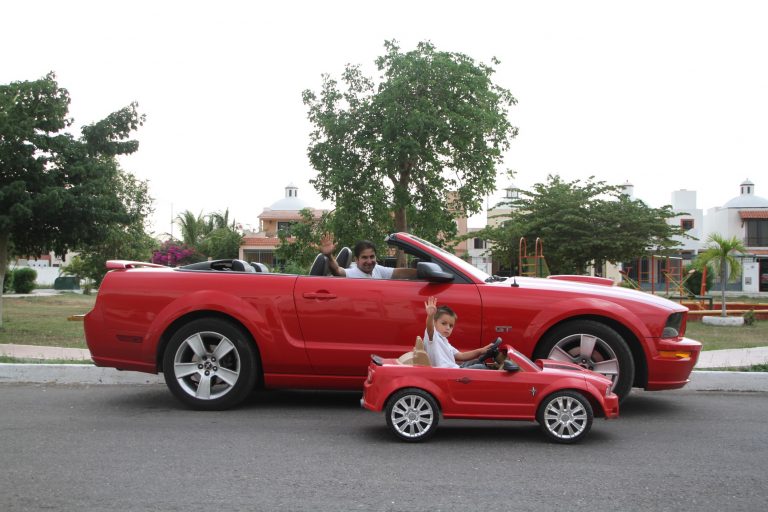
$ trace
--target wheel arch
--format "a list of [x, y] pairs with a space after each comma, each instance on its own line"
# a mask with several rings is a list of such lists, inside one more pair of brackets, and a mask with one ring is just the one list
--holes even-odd
[[614, 330], [626, 341], [635, 365], [634, 387], [645, 387], [647, 382], [648, 370], [645, 352], [638, 337], [635, 332], [623, 323], [613, 318], [605, 316], [592, 314], [584, 314], [563, 318], [547, 327], [538, 337], [533, 349], [533, 354], [537, 351], [545, 338], [553, 331], [562, 325], [571, 321], [584, 320], [590, 320], [607, 326]]
[[167, 346], [174, 334], [185, 325], [193, 321], [206, 318], [214, 318], [229, 322], [243, 332], [250, 340], [253, 347], [257, 365], [257, 370], [256, 383], [258, 387], [263, 387], [263, 370], [260, 351], [256, 340], [250, 330], [234, 316], [215, 310], [197, 310], [185, 314], [177, 318], [167, 326], [160, 336], [157, 346], [155, 357], [155, 362], [158, 372], [162, 372], [162, 368], [163, 356]]
[[442, 394], [437, 387], [432, 385], [428, 382], [422, 382], [416, 383], [410, 382], [408, 383], [393, 383], [394, 385], [388, 390], [382, 403], [382, 410], [386, 410], [394, 395], [401, 391], [411, 389], [423, 391], [431, 396], [435, 402], [437, 407], [437, 412], [441, 417], [443, 413]]

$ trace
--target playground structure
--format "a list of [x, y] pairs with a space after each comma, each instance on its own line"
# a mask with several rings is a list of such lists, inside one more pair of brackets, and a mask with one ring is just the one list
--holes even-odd
[[[630, 287], [640, 291], [650, 291], [650, 293], [663, 293], [667, 298], [680, 301], [681, 303], [685, 300], [691, 309], [700, 310], [712, 310], [713, 297], [706, 295], [706, 266], [704, 269], [700, 289], [697, 294], [685, 286], [696, 270], [684, 271], [685, 263], [681, 256], [643, 255], [636, 260], [636, 272], [632, 273], [633, 267], [629, 266], [619, 271], [623, 279]], [[548, 277], [550, 273], [543, 252], [543, 241], [536, 237], [533, 256], [528, 254], [526, 238], [521, 237], [519, 241], [518, 264], [518, 275], [530, 277]]]
[[519, 242], [518, 263], [518, 275], [530, 277], [548, 277], [550, 274], [543, 252], [543, 241], [537, 237], [535, 241], [534, 252], [533, 256], [528, 255], [527, 250], [527, 242], [525, 238], [521, 237]]
[[633, 267], [626, 267], [620, 272], [625, 282], [632, 288], [643, 291], [650, 289], [650, 293], [662, 292], [668, 298], [678, 300], [682, 303], [684, 299], [691, 301], [694, 309], [705, 309], [705, 302], [710, 310], [713, 300], [711, 296], [706, 296], [706, 266], [703, 272], [701, 287], [697, 294], [686, 287], [686, 283], [694, 274], [696, 270], [684, 271], [684, 260], [678, 256], [644, 255], [637, 259], [636, 271], [634, 277], [630, 276]]

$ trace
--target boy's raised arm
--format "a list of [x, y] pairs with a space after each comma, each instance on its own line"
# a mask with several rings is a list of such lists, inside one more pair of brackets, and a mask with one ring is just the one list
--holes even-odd
[[425, 303], [425, 307], [427, 315], [426, 318], [426, 329], [428, 337], [427, 341], [431, 342], [433, 340], [434, 328], [434, 316], [437, 310], [436, 304], [437, 300], [435, 296], [431, 296]]

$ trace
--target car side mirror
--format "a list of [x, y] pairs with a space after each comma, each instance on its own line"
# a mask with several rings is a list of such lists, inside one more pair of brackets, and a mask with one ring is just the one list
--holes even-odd
[[454, 275], [448, 272], [443, 271], [441, 267], [435, 263], [431, 262], [419, 262], [417, 265], [417, 278], [426, 280], [430, 282], [450, 282], [454, 280]]
[[515, 372], [520, 370], [520, 367], [513, 361], [508, 359], [503, 361], [502, 366], [503, 370], [509, 372]]

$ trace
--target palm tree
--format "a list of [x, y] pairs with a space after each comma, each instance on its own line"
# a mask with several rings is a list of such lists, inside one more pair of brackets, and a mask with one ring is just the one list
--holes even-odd
[[698, 256], [703, 265], [711, 263], [716, 274], [720, 276], [721, 296], [721, 316], [726, 317], [725, 293], [726, 281], [732, 281], [741, 274], [741, 261], [735, 257], [733, 253], [746, 253], [746, 247], [735, 236], [730, 239], [726, 239], [718, 234], [714, 233], [709, 236], [707, 241], [708, 245], [703, 253]]
[[176, 217], [176, 221], [181, 229], [182, 240], [187, 246], [196, 247], [210, 230], [207, 225], [205, 217], [201, 213], [197, 216], [189, 210], [185, 210]]

